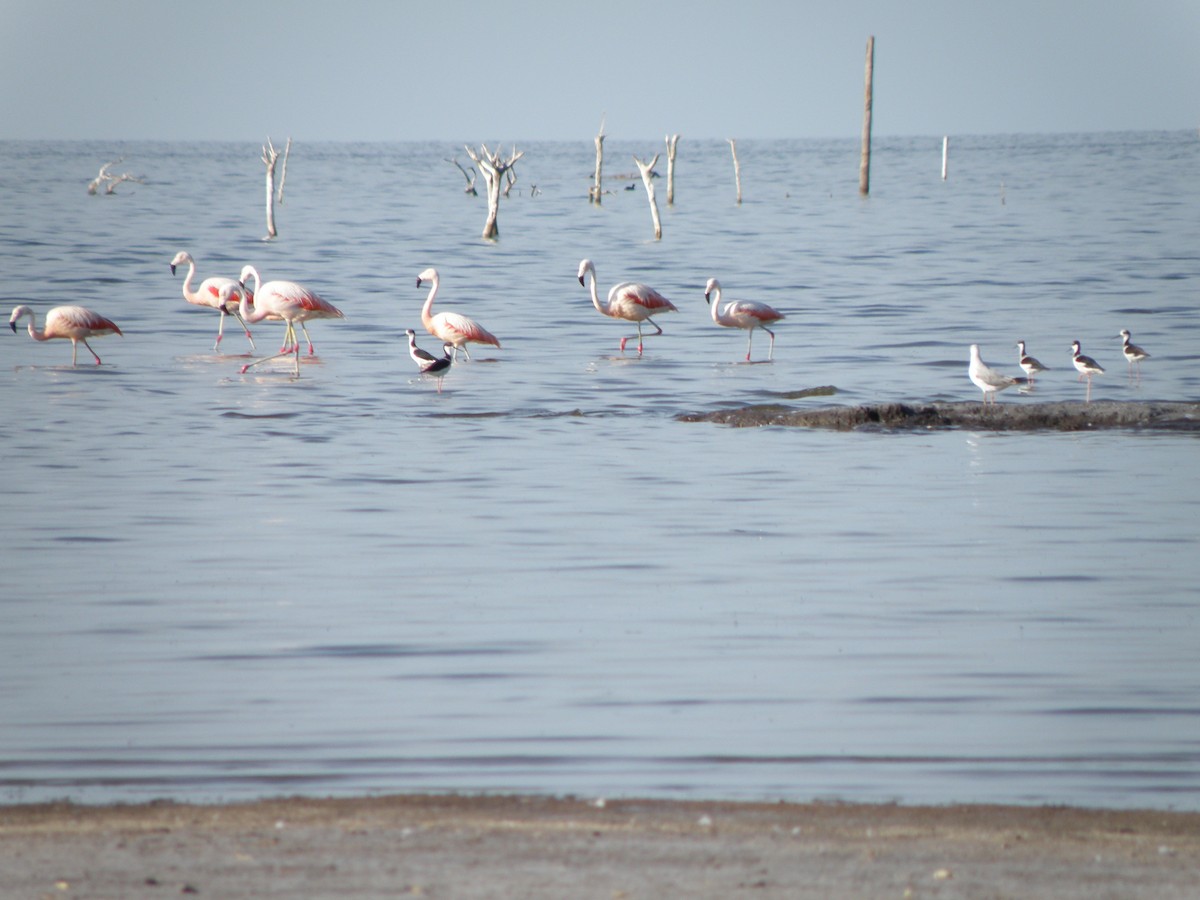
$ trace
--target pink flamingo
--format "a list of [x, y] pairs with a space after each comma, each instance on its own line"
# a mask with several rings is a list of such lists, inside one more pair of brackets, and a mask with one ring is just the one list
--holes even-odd
[[[255, 347], [250, 331], [239, 314], [239, 305], [243, 289], [238, 281], [229, 277], [213, 276], [202, 281], [198, 290], [193, 292], [190, 287], [196, 268], [195, 262], [188, 252], [180, 251], [169, 264], [173, 276], [176, 272], [176, 267], [185, 264], [189, 267], [182, 289], [184, 299], [190, 304], [217, 309], [221, 315], [218, 333], [212, 350], [217, 350], [222, 339], [225, 320], [227, 315], [233, 315], [243, 327], [252, 351]], [[222, 300], [219, 296], [222, 287], [229, 287], [228, 299]], [[253, 302], [252, 294], [248, 299]]]
[[466, 344], [471, 342], [494, 346], [499, 349], [501, 345], [497, 338], [471, 318], [454, 312], [441, 312], [435, 315], [430, 312], [439, 287], [439, 274], [435, 268], [427, 268], [417, 276], [417, 288], [427, 281], [432, 285], [421, 311], [422, 322], [427, 331], [444, 342], [454, 346], [454, 359], [460, 347], [468, 359], [471, 359]]
[[[577, 277], [581, 285], [585, 285], [585, 275], [590, 274], [590, 294], [594, 307], [606, 316], [635, 322], [637, 326], [638, 348], [639, 356], [643, 351], [643, 338], [641, 324], [644, 320], [654, 326], [658, 336], [664, 332], [650, 317], [663, 312], [678, 311], [674, 305], [657, 291], [643, 284], [630, 282], [618, 283], [610, 289], [605, 303], [600, 302], [597, 291], [595, 267], [591, 260], [585, 259], [580, 262]], [[621, 338], [620, 349], [624, 352], [628, 336]]]
[[[322, 318], [345, 318], [338, 308], [307, 288], [293, 282], [278, 280], [262, 283], [258, 272], [253, 265], [246, 265], [241, 272], [240, 282], [244, 289], [247, 279], [253, 276], [255, 285], [253, 292], [244, 291], [240, 304], [240, 312], [244, 322], [253, 323], [267, 319], [283, 319], [286, 323], [284, 342], [278, 354], [256, 360], [243, 366], [241, 372], [270, 360], [295, 353], [295, 374], [299, 375], [300, 343], [294, 329], [295, 324], [299, 323], [307, 341], [310, 355], [314, 355], [314, 348], [305, 326], [307, 320]], [[249, 296], [253, 297], [254, 309], [249, 309]]]
[[710, 278], [706, 284], [705, 299], [710, 303], [713, 322], [720, 326], [747, 329], [748, 339], [746, 360], [750, 361], [753, 330], [759, 327], [770, 335], [770, 344], [768, 360], [772, 359], [775, 335], [767, 326], [785, 318], [784, 315], [765, 303], [754, 301], [731, 301], [721, 309], [721, 286], [716, 278]]
[[29, 316], [28, 332], [35, 341], [44, 341], [54, 339], [70, 339], [72, 343], [72, 366], [76, 365], [77, 343], [81, 341], [93, 356], [97, 365], [101, 364], [101, 360], [87, 342], [88, 337], [122, 333], [119, 327], [112, 321], [88, 309], [78, 306], [61, 306], [50, 309], [46, 316], [44, 328], [39, 331], [36, 326], [36, 313], [29, 306], [19, 305], [13, 309], [10, 318], [10, 326], [15, 334], [20, 318]]

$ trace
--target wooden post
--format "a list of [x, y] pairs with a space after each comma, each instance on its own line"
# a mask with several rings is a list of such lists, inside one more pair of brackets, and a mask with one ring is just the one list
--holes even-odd
[[279, 155], [268, 136], [268, 144], [263, 146], [261, 158], [266, 167], [266, 199], [267, 239], [271, 239], [277, 236], [274, 214], [275, 193], [274, 189], [275, 177], [275, 170]]
[[867, 43], [865, 71], [865, 94], [859, 186], [860, 194], [865, 196], [869, 194], [872, 113], [874, 36], [870, 36]]
[[674, 171], [678, 139], [680, 135], [675, 134], [666, 136], [666, 143], [668, 156], [667, 183], [667, 202], [669, 206], [673, 205], [674, 199]]
[[597, 205], [601, 204], [602, 184], [602, 167], [605, 118], [603, 116], [599, 131], [594, 140], [596, 149], [596, 160], [593, 186], [589, 190], [589, 198], [591, 202]]
[[948, 168], [948, 136], [943, 136], [942, 157], [942, 163], [941, 176], [943, 181], [947, 180]]
[[735, 176], [737, 203], [739, 206], [742, 202], [742, 192], [740, 176], [740, 165], [736, 151], [736, 143], [735, 139], [731, 138], [727, 140], [731, 147]]
[[661, 222], [655, 196], [655, 187], [652, 182], [652, 171], [659, 158], [657, 153], [649, 163], [645, 163], [636, 156], [634, 158], [640, 172], [642, 180], [648, 194], [656, 240], [660, 240], [662, 235]]

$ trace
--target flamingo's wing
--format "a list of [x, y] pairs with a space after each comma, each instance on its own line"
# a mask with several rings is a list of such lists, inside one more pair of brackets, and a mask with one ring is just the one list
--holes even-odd
[[644, 284], [636, 283], [622, 283], [617, 285], [610, 291], [609, 300], [610, 315], [634, 320], [647, 318], [660, 312], [677, 311], [675, 305], [656, 290]]
[[767, 304], [756, 301], [741, 300], [732, 302], [726, 306], [725, 315], [747, 320], [760, 324], [767, 324], [785, 318], [785, 316]]
[[502, 345], [497, 338], [478, 323], [466, 316], [452, 312], [441, 312], [434, 317], [436, 335], [446, 341], [456, 337], [460, 340], [493, 345], [498, 348]]

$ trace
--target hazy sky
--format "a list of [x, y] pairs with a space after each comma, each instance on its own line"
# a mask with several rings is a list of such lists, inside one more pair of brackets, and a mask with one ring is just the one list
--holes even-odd
[[611, 138], [643, 139], [678, 132], [690, 138], [855, 136], [861, 130], [865, 40], [876, 36], [874, 133], [888, 135], [1194, 128], [1200, 125], [1200, 0], [591, 0], [292, 0], [0, 0], [0, 138], [195, 139], [402, 140], [511, 141], [521, 139], [591, 139], [604, 115]]

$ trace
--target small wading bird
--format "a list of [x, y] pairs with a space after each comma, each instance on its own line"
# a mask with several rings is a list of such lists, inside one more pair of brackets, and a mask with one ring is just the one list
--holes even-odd
[[1072, 343], [1073, 364], [1080, 373], [1076, 381], [1081, 380], [1086, 376], [1087, 382], [1087, 388], [1085, 402], [1090, 403], [1090, 392], [1092, 384], [1092, 375], [1097, 374], [1103, 374], [1105, 370], [1092, 358], [1082, 354], [1080, 342], [1077, 340]]
[[990, 368], [982, 361], [978, 344], [971, 344], [970, 349], [970, 362], [968, 372], [970, 380], [983, 391], [983, 402], [986, 409], [990, 396], [992, 405], [996, 403], [995, 394], [1007, 388], [1021, 383], [1026, 380], [1005, 375]]
[[[240, 283], [244, 290], [240, 305], [240, 314], [245, 323], [254, 323], [267, 319], [280, 319], [286, 322], [284, 342], [280, 352], [274, 355], [258, 359], [243, 366], [240, 371], [244, 373], [250, 368], [271, 360], [295, 353], [295, 375], [299, 375], [300, 342], [295, 332], [295, 323], [300, 325], [308, 344], [309, 356], [314, 355], [314, 348], [305, 326], [306, 321], [321, 318], [345, 318], [338, 308], [307, 288], [294, 282], [278, 280], [262, 283], [256, 268], [248, 264], [241, 272]], [[246, 282], [251, 276], [256, 286], [252, 292], [245, 290]], [[249, 305], [252, 295], [254, 306], [252, 310]]]
[[437, 389], [441, 394], [442, 380], [452, 364], [452, 354], [455, 346], [447, 342], [443, 344], [443, 356], [439, 358], [420, 348], [416, 344], [416, 337], [414, 329], [406, 329], [406, 334], [408, 338], [410, 358], [416, 363], [421, 373], [435, 376], [437, 381]]
[[497, 338], [471, 318], [455, 312], [440, 312], [436, 315], [432, 315], [432, 306], [439, 288], [439, 274], [435, 268], [426, 268], [417, 277], [417, 287], [421, 288], [424, 282], [429, 282], [431, 286], [421, 311], [422, 322], [427, 331], [445, 343], [453, 344], [455, 360], [458, 349], [462, 349], [468, 360], [471, 358], [465, 344], [476, 343], [495, 346], [498, 350], [501, 346]]
[[706, 284], [705, 298], [710, 304], [713, 321], [719, 326], [747, 329], [748, 335], [746, 362], [751, 360], [751, 343], [754, 329], [759, 328], [767, 332], [770, 337], [768, 360], [773, 358], [774, 333], [767, 326], [786, 317], [766, 303], [745, 300], [733, 301], [721, 306], [721, 286], [717, 278], [710, 278]]
[[[604, 304], [600, 300], [597, 292], [595, 266], [590, 259], [583, 259], [579, 266], [577, 277], [581, 285], [589, 286], [591, 299], [596, 310], [609, 317], [635, 322], [637, 326], [638, 350], [640, 356], [643, 351], [643, 337], [641, 323], [645, 321], [654, 326], [658, 336], [664, 332], [650, 317], [659, 313], [677, 311], [676, 306], [657, 291], [647, 285], [631, 282], [618, 283], [611, 288]], [[621, 337], [620, 348], [624, 352], [629, 336]], [[584, 282], [587, 274], [591, 275], [590, 282]]]
[[1140, 362], [1144, 359], [1149, 358], [1150, 354], [1140, 347], [1131, 343], [1131, 332], [1127, 329], [1122, 329], [1120, 335], [1123, 339], [1122, 351], [1129, 364], [1129, 374], [1133, 376], [1135, 363], [1137, 367], [1137, 374], [1140, 378]]
[[1076, 340], [1072, 344], [1072, 352], [1073, 364], [1080, 374], [1076, 381], [1082, 381], [1086, 375], [1089, 386], [1093, 375], [1102, 374], [1106, 371], [1091, 357], [1082, 354], [1080, 341]]
[[77, 365], [77, 344], [81, 341], [93, 356], [97, 365], [101, 365], [101, 359], [86, 341], [88, 337], [122, 333], [119, 327], [112, 321], [86, 308], [78, 306], [61, 306], [50, 309], [46, 315], [44, 329], [38, 330], [36, 322], [36, 313], [29, 306], [19, 305], [13, 309], [10, 318], [10, 326], [15, 334], [20, 318], [29, 316], [28, 334], [38, 342], [54, 339], [69, 339], [72, 343], [72, 366]]
[[1019, 364], [1021, 369], [1025, 371], [1028, 377], [1028, 384], [1033, 385], [1036, 375], [1048, 370], [1040, 361], [1031, 356], [1027, 355], [1025, 341], [1019, 340], [1016, 345], [1019, 352]]
[[[251, 333], [240, 315], [239, 306], [244, 288], [236, 279], [219, 276], [209, 277], [201, 282], [198, 290], [192, 292], [191, 283], [196, 271], [195, 262], [187, 251], [179, 251], [169, 265], [172, 275], [176, 274], [176, 266], [185, 265], [189, 268], [182, 287], [184, 299], [190, 304], [215, 309], [221, 313], [218, 333], [213, 347], [214, 351], [218, 349], [222, 339], [226, 315], [232, 315], [239, 321], [250, 344], [251, 350], [255, 349]], [[224, 286], [230, 289], [222, 299], [221, 290]], [[252, 294], [248, 299], [253, 302]]]

